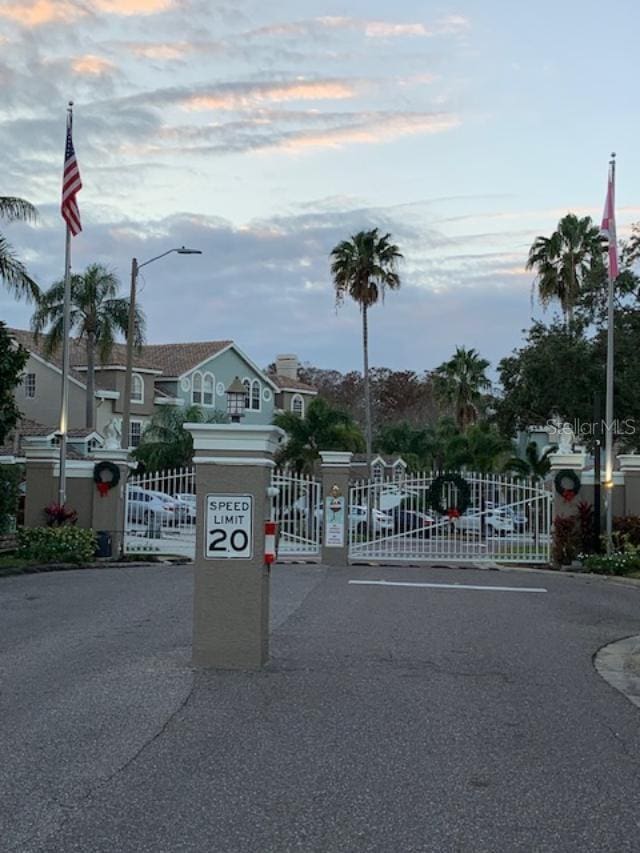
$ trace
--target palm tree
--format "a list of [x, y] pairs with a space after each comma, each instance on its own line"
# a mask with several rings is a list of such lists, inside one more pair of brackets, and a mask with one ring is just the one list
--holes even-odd
[[[106, 362], [110, 355], [118, 333], [126, 335], [128, 327], [129, 299], [118, 296], [119, 282], [115, 274], [98, 263], [88, 266], [84, 274], [72, 274], [70, 284], [71, 298], [70, 327], [86, 345], [87, 369], [86, 427], [92, 430], [95, 426], [95, 370], [96, 352], [102, 364]], [[51, 354], [61, 346], [64, 333], [64, 281], [58, 281], [42, 294], [32, 318], [31, 325], [37, 339], [48, 326], [45, 353]], [[144, 341], [145, 319], [141, 310], [136, 307], [135, 344], [140, 347]]]
[[468, 350], [463, 347], [457, 347], [453, 357], [435, 369], [433, 376], [434, 395], [439, 402], [453, 409], [458, 427], [463, 430], [470, 424], [475, 423], [478, 415], [478, 405], [482, 398], [482, 392], [488, 390], [491, 384], [485, 373], [490, 363], [481, 357], [473, 348]]
[[556, 451], [556, 445], [548, 445], [541, 454], [536, 442], [532, 441], [527, 444], [524, 458], [516, 456], [509, 459], [505, 465], [505, 471], [512, 471], [518, 475], [524, 477], [537, 481], [545, 478], [551, 467], [550, 454]]
[[316, 398], [311, 403], [304, 418], [289, 412], [283, 412], [275, 416], [274, 424], [285, 430], [289, 437], [287, 443], [278, 456], [278, 464], [292, 464], [297, 471], [311, 472], [321, 450], [341, 450], [354, 452], [362, 450], [363, 444], [362, 434], [358, 426], [348, 414], [333, 408], [323, 398]]
[[390, 234], [381, 235], [376, 228], [369, 231], [362, 231], [352, 236], [350, 240], [340, 242], [331, 252], [331, 272], [336, 293], [336, 304], [340, 306], [346, 294], [359, 304], [362, 316], [363, 356], [364, 366], [365, 428], [367, 461], [370, 463], [372, 455], [372, 427], [368, 349], [368, 309], [378, 302], [380, 298], [384, 299], [384, 294], [387, 287], [392, 290], [399, 289], [401, 281], [397, 271], [398, 261], [403, 257], [396, 245], [390, 242]]
[[155, 471], [170, 468], [189, 467], [193, 462], [193, 440], [191, 434], [184, 429], [184, 423], [228, 423], [229, 419], [226, 413], [217, 410], [207, 416], [199, 405], [184, 407], [164, 407], [154, 414], [142, 435], [140, 444], [131, 455], [142, 464], [147, 471]]
[[580, 219], [574, 214], [568, 214], [559, 221], [556, 231], [550, 237], [538, 236], [532, 245], [528, 255], [527, 268], [535, 270], [539, 300], [545, 308], [554, 299], [559, 300], [566, 324], [571, 325], [573, 318], [573, 312], [583, 287], [590, 277], [601, 273], [604, 265], [603, 256], [606, 246], [606, 240], [589, 216]]
[[[38, 298], [40, 292], [37, 284], [28, 274], [25, 267], [15, 254], [12, 247], [0, 231], [0, 279], [4, 282], [5, 286], [19, 298], [34, 300]], [[19, 221], [31, 222], [37, 219], [37, 211], [29, 202], [17, 197], [0, 197], [0, 218], [8, 222]]]

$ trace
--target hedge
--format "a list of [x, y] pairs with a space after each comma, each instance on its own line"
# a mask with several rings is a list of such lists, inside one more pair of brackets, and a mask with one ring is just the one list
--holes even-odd
[[56, 562], [82, 564], [93, 561], [95, 557], [96, 545], [96, 537], [94, 531], [70, 526], [48, 527], [26, 528], [18, 530], [18, 557], [43, 563]]

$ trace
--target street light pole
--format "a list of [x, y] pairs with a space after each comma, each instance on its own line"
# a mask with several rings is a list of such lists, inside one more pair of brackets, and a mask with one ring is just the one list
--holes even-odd
[[138, 272], [141, 268], [172, 253], [187, 255], [196, 254], [202, 254], [202, 250], [190, 249], [183, 247], [171, 249], [140, 264], [139, 265], [135, 256], [132, 260], [131, 273], [130, 300], [128, 322], [126, 360], [123, 407], [122, 414], [121, 447], [128, 450], [129, 446], [130, 416], [134, 339], [135, 337], [136, 297]]

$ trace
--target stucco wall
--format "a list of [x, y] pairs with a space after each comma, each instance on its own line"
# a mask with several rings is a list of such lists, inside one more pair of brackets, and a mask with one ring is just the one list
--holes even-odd
[[[218, 356], [209, 360], [206, 364], [198, 368], [199, 372], [203, 374], [207, 372], [214, 376], [214, 386], [215, 392], [212, 406], [202, 406], [211, 413], [216, 409], [226, 412], [227, 406], [226, 389], [237, 375], [241, 380], [248, 379], [252, 381], [256, 379], [260, 382], [260, 410], [247, 410], [243, 422], [247, 424], [262, 424], [267, 425], [272, 423], [274, 412], [274, 392], [272, 387], [266, 382], [263, 374], [257, 372], [233, 350], [228, 350]], [[192, 405], [191, 389], [194, 370], [187, 377], [178, 383], [176, 393], [178, 397], [184, 401], [185, 405]]]
[[[25, 391], [23, 383], [16, 388], [15, 396], [17, 405], [23, 416], [32, 419], [45, 426], [55, 428], [59, 425], [60, 417], [61, 393], [61, 372], [52, 366], [47, 365], [30, 355], [25, 368], [25, 374], [34, 373], [36, 377], [36, 390], [34, 399], [25, 397]], [[69, 428], [83, 428], [85, 424], [85, 409], [86, 391], [72, 380], [69, 384]]]

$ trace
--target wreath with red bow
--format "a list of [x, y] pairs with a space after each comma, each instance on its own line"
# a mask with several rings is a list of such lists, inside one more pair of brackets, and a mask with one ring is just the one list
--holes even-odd
[[103, 461], [95, 464], [93, 472], [93, 479], [97, 486], [99, 493], [103, 497], [120, 482], [120, 468], [115, 464], [108, 461]]
[[556, 491], [565, 501], [570, 502], [574, 499], [579, 492], [581, 487], [580, 479], [574, 471], [570, 469], [561, 469], [556, 475], [554, 481]]
[[[429, 492], [429, 501], [435, 511], [452, 519], [460, 517], [467, 509], [470, 503], [470, 487], [468, 483], [461, 475], [454, 473], [446, 473], [438, 476], [432, 482]], [[446, 486], [453, 486], [457, 495], [455, 505], [444, 499], [445, 494], [450, 494], [450, 489], [445, 489]]]

